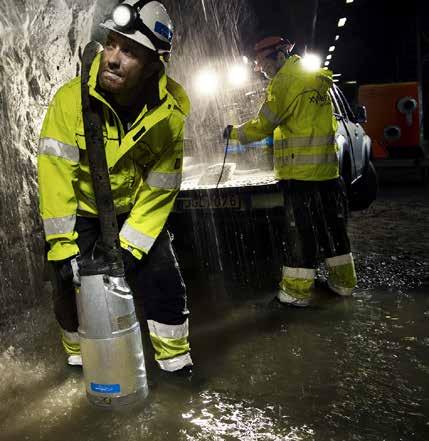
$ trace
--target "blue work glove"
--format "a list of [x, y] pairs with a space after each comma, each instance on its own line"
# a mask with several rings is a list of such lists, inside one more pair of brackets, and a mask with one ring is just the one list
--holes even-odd
[[233, 127], [232, 125], [229, 125], [224, 129], [223, 134], [223, 139], [225, 139], [225, 140], [230, 138]]

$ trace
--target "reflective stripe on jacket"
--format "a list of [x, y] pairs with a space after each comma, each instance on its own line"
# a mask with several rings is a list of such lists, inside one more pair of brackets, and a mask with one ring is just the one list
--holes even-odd
[[[115, 207], [117, 214], [129, 212], [129, 216], [120, 233], [121, 246], [128, 249], [138, 258], [149, 251], [166, 222], [180, 188], [182, 174], [184, 123], [190, 107], [189, 100], [183, 88], [163, 73], [159, 81], [159, 103], [154, 107], [149, 109], [145, 106], [129, 131], [125, 133], [120, 120], [114, 109], [95, 88], [101, 55], [97, 55], [91, 68], [89, 86], [91, 96], [100, 102], [103, 114], [103, 127], [106, 155]], [[43, 124], [40, 138], [38, 160], [39, 201], [46, 239], [50, 245], [48, 260], [61, 260], [78, 253], [74, 228], [76, 215], [96, 216], [97, 212], [88, 161], [82, 118], [80, 76], [61, 87], [51, 102]]]
[[333, 115], [332, 102], [329, 93], [329, 89], [332, 85], [332, 73], [327, 70], [320, 69], [315, 72], [309, 72], [303, 67], [300, 57], [295, 55], [289, 58], [272, 80], [267, 89], [266, 99], [256, 118], [241, 125], [233, 128], [230, 138], [238, 140], [243, 144], [262, 139], [274, 133], [274, 167], [277, 179], [292, 179], [310, 181], [319, 181], [332, 179], [339, 176], [338, 158], [335, 137], [337, 123]]

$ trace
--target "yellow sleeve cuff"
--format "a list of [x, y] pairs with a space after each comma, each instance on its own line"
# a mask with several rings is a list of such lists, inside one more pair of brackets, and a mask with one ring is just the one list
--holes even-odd
[[234, 126], [231, 131], [230, 138], [232, 140], [236, 140], [240, 139], [238, 137], [238, 131], [236, 126]]
[[52, 241], [50, 244], [50, 249], [47, 255], [48, 261], [56, 261], [63, 260], [75, 255], [79, 254], [79, 249], [77, 245], [74, 241], [70, 242]]
[[141, 260], [145, 254], [144, 252], [134, 247], [125, 240], [121, 238], [120, 239], [120, 243], [121, 247], [129, 252], [131, 252], [132, 255], [139, 260]]

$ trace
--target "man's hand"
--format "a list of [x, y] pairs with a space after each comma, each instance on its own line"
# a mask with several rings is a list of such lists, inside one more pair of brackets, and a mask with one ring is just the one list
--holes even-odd
[[135, 271], [137, 267], [140, 262], [131, 252], [123, 248], [121, 248], [123, 264], [124, 264], [124, 269], [126, 274]]
[[224, 129], [223, 134], [223, 139], [229, 139], [232, 131], [233, 127], [232, 125], [229, 125]]
[[[75, 276], [78, 277], [78, 275], [74, 273], [77, 271], [77, 263], [76, 265], [72, 265], [72, 261], [76, 261], [79, 257], [80, 256], [76, 255], [63, 260], [58, 261], [54, 261], [53, 264], [55, 267], [60, 277], [63, 281], [72, 281]], [[76, 270], [74, 272], [73, 266], [75, 266]]]

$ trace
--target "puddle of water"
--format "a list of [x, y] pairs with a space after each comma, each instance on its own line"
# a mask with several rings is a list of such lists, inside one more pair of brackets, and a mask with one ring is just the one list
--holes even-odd
[[339, 299], [320, 292], [312, 308], [307, 310], [285, 309], [269, 302], [271, 295], [256, 297], [250, 292], [245, 302], [242, 294], [219, 287], [219, 303], [214, 296], [193, 298], [190, 286], [190, 296], [196, 308], [190, 330], [196, 372], [191, 382], [175, 383], [161, 380], [151, 359], [152, 353], [146, 341], [148, 374], [152, 386], [149, 399], [139, 407], [116, 413], [97, 410], [86, 403], [80, 371], [65, 367], [51, 312], [43, 308], [31, 312], [31, 317], [12, 330], [2, 332], [0, 358], [0, 424], [2, 441], [67, 440], [91, 441], [108, 440], [214, 440], [301, 440], [305, 441], [358, 440], [427, 440], [429, 431], [428, 379], [429, 340], [427, 331], [429, 320], [429, 296], [424, 292], [361, 291], [352, 299]]

